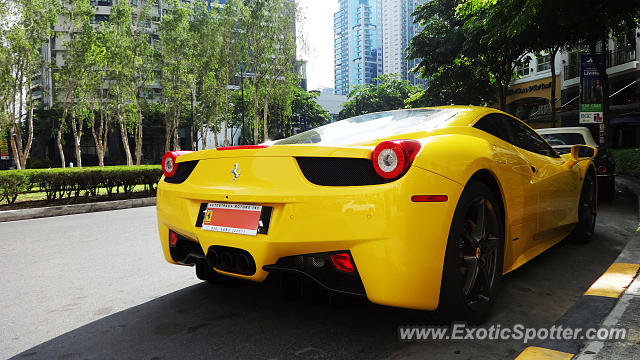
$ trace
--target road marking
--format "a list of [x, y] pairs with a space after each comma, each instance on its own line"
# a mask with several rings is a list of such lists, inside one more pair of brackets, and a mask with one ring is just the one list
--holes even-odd
[[568, 360], [572, 358], [574, 354], [567, 353], [544, 348], [532, 346], [526, 348], [515, 360]]
[[637, 274], [640, 268], [640, 264], [614, 263], [607, 270], [585, 293], [585, 295], [598, 296], [617, 298], [624, 292], [625, 288], [629, 286]]

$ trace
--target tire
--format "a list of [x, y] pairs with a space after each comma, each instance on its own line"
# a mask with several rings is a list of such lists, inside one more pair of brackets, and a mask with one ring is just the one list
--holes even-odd
[[592, 239], [594, 232], [597, 213], [596, 178], [590, 170], [585, 177], [582, 188], [578, 208], [578, 223], [568, 238], [573, 242], [578, 243], [587, 243]]
[[205, 262], [198, 262], [195, 266], [196, 270], [195, 270], [197, 278], [203, 281], [206, 281], [210, 283], [219, 283], [221, 280], [221, 276]]
[[[436, 312], [438, 318], [446, 322], [465, 321], [470, 324], [478, 324], [484, 322], [489, 315], [500, 287], [504, 257], [504, 218], [502, 205], [489, 187], [482, 182], [470, 182], [464, 190], [456, 207], [449, 234], [444, 262], [439, 306]], [[478, 223], [484, 224], [479, 228]]]
[[597, 181], [598, 183], [598, 201], [613, 201], [615, 197], [615, 177], [606, 177], [601, 181], [599, 177]]

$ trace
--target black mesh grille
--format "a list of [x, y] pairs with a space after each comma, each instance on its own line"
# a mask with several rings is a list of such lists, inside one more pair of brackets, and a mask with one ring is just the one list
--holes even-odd
[[177, 168], [173, 176], [169, 178], [165, 177], [164, 181], [168, 183], [179, 184], [184, 182], [191, 174], [198, 163], [197, 159], [196, 161], [181, 162], [176, 164]]
[[313, 157], [299, 157], [297, 160], [299, 166], [306, 179], [312, 183], [317, 185], [328, 186], [348, 186], [371, 185], [383, 184], [392, 181], [378, 176], [373, 167], [371, 160], [359, 158], [335, 158]]

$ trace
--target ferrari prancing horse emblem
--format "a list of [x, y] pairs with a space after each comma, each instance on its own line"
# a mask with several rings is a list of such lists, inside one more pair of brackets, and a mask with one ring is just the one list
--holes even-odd
[[241, 169], [239, 168], [239, 164], [237, 163], [234, 164], [234, 169], [229, 173], [234, 176], [234, 177], [233, 181], [235, 182], [239, 177], [241, 173]]

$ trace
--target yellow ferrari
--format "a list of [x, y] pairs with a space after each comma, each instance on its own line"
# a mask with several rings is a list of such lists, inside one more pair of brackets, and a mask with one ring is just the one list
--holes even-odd
[[283, 274], [305, 277], [334, 292], [364, 296], [374, 303], [398, 307], [436, 311], [448, 318], [478, 323], [484, 320], [496, 298], [502, 275], [515, 269], [568, 236], [577, 241], [588, 241], [593, 234], [596, 217], [596, 174], [591, 160], [598, 150], [584, 145], [575, 145], [570, 154], [560, 155], [528, 125], [505, 113], [489, 108], [451, 106], [372, 113], [336, 122], [280, 140], [259, 145], [227, 147], [195, 152], [169, 152], [162, 160], [164, 175], [158, 186], [157, 203], [158, 226], [164, 256], [169, 263], [196, 266], [196, 275], [206, 281], [225, 276], [261, 282], [271, 275]]

